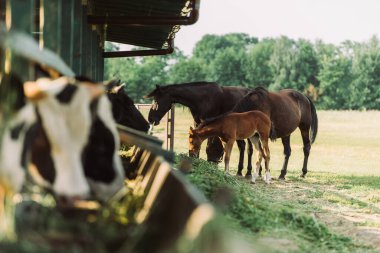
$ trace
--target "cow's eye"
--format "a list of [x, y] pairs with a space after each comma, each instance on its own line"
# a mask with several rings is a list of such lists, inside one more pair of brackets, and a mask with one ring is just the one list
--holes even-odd
[[25, 125], [25, 122], [21, 122], [21, 123], [12, 128], [10, 132], [11, 137], [13, 140], [17, 140], [19, 138], [20, 134], [23, 129]]
[[61, 92], [56, 95], [56, 97], [59, 102], [68, 104], [70, 102], [78, 88], [77, 86], [73, 85], [67, 85]]

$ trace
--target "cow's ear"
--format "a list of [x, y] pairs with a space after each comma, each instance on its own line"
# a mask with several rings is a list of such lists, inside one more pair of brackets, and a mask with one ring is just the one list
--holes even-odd
[[24, 93], [25, 97], [29, 99], [31, 101], [37, 101], [44, 98], [47, 94], [38, 86], [36, 81], [28, 81], [23, 84]]

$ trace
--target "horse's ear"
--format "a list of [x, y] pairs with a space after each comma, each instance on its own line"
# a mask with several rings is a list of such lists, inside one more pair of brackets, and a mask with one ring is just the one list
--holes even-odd
[[114, 88], [118, 86], [120, 83], [121, 82], [120, 79], [111, 79], [113, 80], [104, 81], [103, 84], [106, 90], [107, 91], [113, 93], [117, 93], [115, 92], [114, 92]]
[[161, 86], [157, 84], [156, 85], [156, 89], [155, 89], [147, 95], [144, 96], [144, 98], [149, 98], [153, 97], [157, 94], [161, 93]]

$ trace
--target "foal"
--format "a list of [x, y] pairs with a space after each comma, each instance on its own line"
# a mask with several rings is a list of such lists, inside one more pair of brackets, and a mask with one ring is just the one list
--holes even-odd
[[269, 117], [259, 111], [251, 111], [243, 113], [231, 113], [223, 115], [204, 121], [195, 130], [190, 126], [189, 137], [189, 155], [198, 157], [201, 144], [206, 139], [213, 136], [218, 136], [223, 144], [225, 155], [225, 172], [229, 173], [229, 166], [230, 156], [233, 145], [236, 140], [243, 140], [249, 138], [252, 142], [257, 152], [256, 170], [252, 178], [252, 183], [255, 183], [263, 156], [264, 156], [266, 173], [264, 180], [269, 184], [271, 179], [269, 169], [270, 152], [268, 145], [268, 138], [275, 139], [275, 134]]

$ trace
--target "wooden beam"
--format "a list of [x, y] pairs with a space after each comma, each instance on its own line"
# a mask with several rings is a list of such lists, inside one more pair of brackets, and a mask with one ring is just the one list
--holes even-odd
[[168, 48], [164, 49], [141, 50], [129, 51], [123, 51], [107, 52], [103, 52], [103, 58], [114, 58], [127, 57], [146, 56], [161, 55], [165, 55], [173, 53], [174, 49], [174, 39], [173, 41], [172, 39], [168, 41]]

